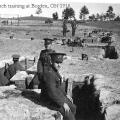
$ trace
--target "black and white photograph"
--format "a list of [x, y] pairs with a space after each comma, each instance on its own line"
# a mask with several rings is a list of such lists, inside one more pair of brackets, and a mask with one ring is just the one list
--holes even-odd
[[55, 0], [0, 0], [0, 120], [120, 120], [120, 2], [117, 0], [103, 0], [99, 1], [91, 0]]

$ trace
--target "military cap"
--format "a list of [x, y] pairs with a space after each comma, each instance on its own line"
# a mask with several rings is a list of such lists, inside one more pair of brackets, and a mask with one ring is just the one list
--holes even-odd
[[15, 59], [19, 59], [20, 55], [16, 54], [15, 54], [11, 56], [13, 57], [11, 58]]
[[51, 59], [56, 63], [62, 63], [63, 61], [63, 57], [67, 54], [63, 53], [50, 53]]
[[44, 42], [45, 40], [44, 44], [47, 45], [52, 44], [53, 39], [49, 38], [44, 38]]

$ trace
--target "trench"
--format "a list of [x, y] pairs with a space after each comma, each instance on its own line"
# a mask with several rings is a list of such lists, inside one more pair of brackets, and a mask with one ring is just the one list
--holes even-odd
[[95, 94], [94, 86], [79, 83], [75, 84], [77, 83], [73, 83], [72, 95], [73, 101], [73, 102], [76, 106], [76, 120], [105, 120], [105, 113], [102, 113], [101, 110], [101, 102], [99, 100], [99, 94], [95, 93], [97, 94]]

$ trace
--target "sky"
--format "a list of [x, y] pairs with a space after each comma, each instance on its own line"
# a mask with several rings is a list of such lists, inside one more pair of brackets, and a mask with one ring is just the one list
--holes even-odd
[[120, 15], [120, 1], [118, 0], [109, 0], [109, 2], [108, 4], [108, 0], [55, 0], [57, 1], [53, 0], [0, 0], [0, 17], [5, 17], [18, 16], [30, 16], [32, 13], [35, 17], [36, 16], [38, 15], [35, 14], [38, 7], [40, 7], [42, 8], [42, 12], [39, 16], [50, 17], [52, 17], [52, 13], [57, 12], [58, 12], [59, 17], [60, 19], [62, 15], [62, 11], [68, 6], [72, 7], [74, 9], [75, 13], [75, 16], [78, 20], [79, 18], [79, 13], [81, 8], [85, 5], [86, 5], [89, 11], [90, 15], [93, 14], [100, 13], [105, 13], [110, 5], [113, 7], [114, 11], [117, 15]]

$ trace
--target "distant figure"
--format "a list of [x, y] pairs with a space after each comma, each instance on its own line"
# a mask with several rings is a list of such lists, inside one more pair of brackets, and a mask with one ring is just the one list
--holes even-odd
[[59, 75], [57, 71], [58, 71], [60, 63], [64, 62], [63, 61], [63, 56], [66, 54], [62, 53], [51, 53], [50, 56], [51, 56], [51, 60], [52, 64], [50, 64], [44, 67], [44, 70], [42, 84], [43, 86], [41, 90], [41, 97], [40, 97], [43, 102], [48, 104], [50, 106], [55, 110], [59, 111], [63, 116], [63, 120], [75, 120], [76, 106], [67, 98], [66, 94], [62, 88], [61, 90], [61, 83]]
[[67, 20], [65, 18], [63, 21], [63, 36], [66, 37], [67, 29]]
[[12, 20], [11, 22], [11, 26], [13, 24]]
[[6, 22], [7, 26], [8, 24], [8, 19]]
[[76, 26], [76, 20], [72, 20], [71, 22], [72, 32], [72, 37], [76, 36], [75, 35], [75, 32], [77, 27]]
[[82, 60], [86, 60], [87, 62], [88, 58], [88, 55], [86, 54], [82, 54]]
[[20, 56], [16, 54], [12, 56], [13, 58], [13, 64], [9, 65], [7, 69], [5, 70], [4, 74], [7, 78], [9, 81], [17, 72], [18, 71], [25, 71], [25, 70], [21, 64], [20, 65], [19, 58]]
[[67, 41], [67, 45], [70, 46], [72, 42], [73, 41], [69, 38]]
[[9, 80], [5, 77], [3, 73], [0, 71], [0, 86], [5, 86], [9, 84]]

